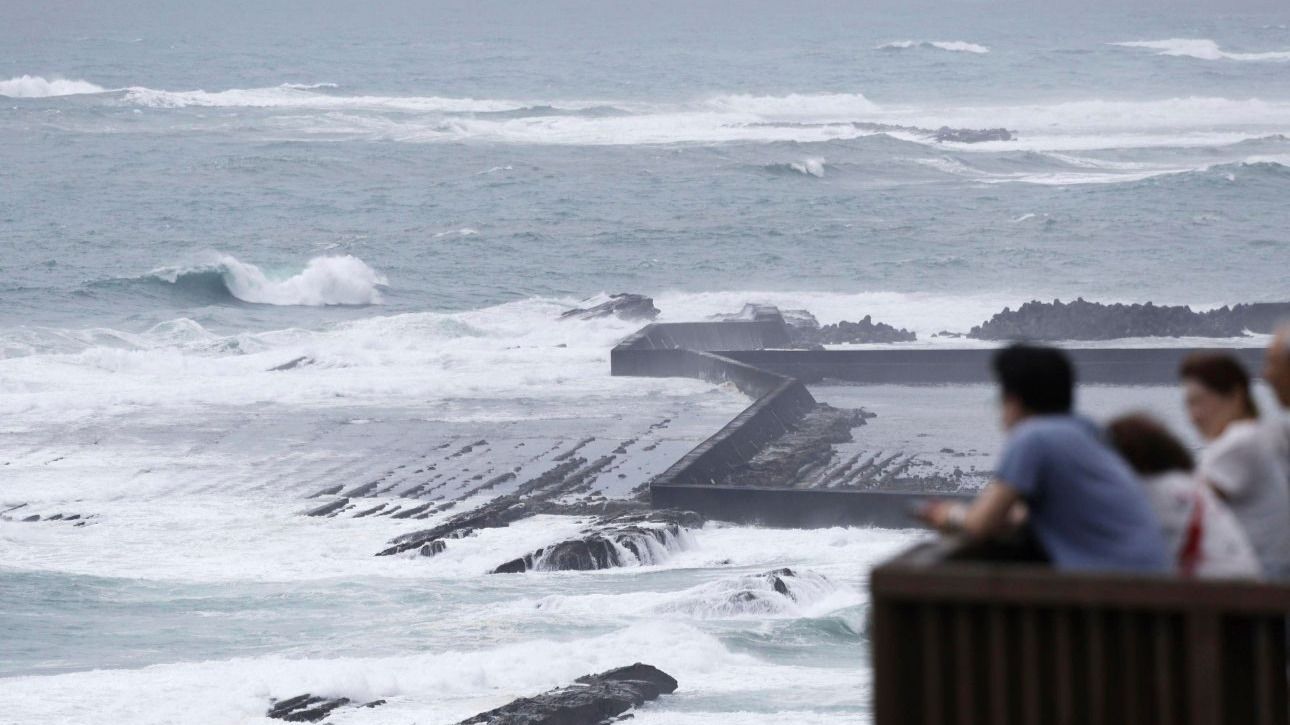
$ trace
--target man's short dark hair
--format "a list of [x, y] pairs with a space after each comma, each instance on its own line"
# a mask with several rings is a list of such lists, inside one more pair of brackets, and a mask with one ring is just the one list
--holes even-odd
[[993, 358], [992, 367], [1004, 394], [1016, 397], [1029, 413], [1039, 414], [1067, 413], [1072, 409], [1075, 377], [1072, 365], [1064, 352], [1056, 348], [1017, 344], [998, 350]]

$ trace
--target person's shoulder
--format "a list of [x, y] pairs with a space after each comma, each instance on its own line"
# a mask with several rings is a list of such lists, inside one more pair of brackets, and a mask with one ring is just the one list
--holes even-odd
[[1096, 434], [1096, 427], [1089, 421], [1074, 415], [1041, 415], [1028, 418], [1019, 423], [1013, 430], [1011, 437], [1014, 441], [1038, 441], [1067, 440], [1073, 437], [1084, 437]]
[[1243, 420], [1230, 423], [1226, 429], [1210, 446], [1216, 451], [1249, 451], [1261, 448], [1272, 442], [1269, 437], [1269, 428], [1253, 420]]

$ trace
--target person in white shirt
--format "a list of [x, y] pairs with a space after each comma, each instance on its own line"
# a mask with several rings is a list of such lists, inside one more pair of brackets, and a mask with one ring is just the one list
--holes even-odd
[[1197, 473], [1230, 507], [1242, 525], [1259, 558], [1265, 576], [1276, 579], [1290, 578], [1290, 487], [1280, 446], [1268, 426], [1260, 424], [1247, 373], [1235, 358], [1227, 354], [1197, 353], [1186, 358], [1180, 369], [1188, 413], [1197, 430], [1208, 443], [1200, 458]]
[[1193, 475], [1194, 463], [1191, 453], [1163, 425], [1146, 415], [1127, 415], [1109, 423], [1107, 434], [1112, 445], [1141, 478], [1152, 506], [1161, 523], [1165, 540], [1178, 574], [1187, 577], [1218, 578], [1255, 578], [1261, 576], [1262, 570], [1257, 556], [1243, 528], [1227, 505], [1207, 486]]

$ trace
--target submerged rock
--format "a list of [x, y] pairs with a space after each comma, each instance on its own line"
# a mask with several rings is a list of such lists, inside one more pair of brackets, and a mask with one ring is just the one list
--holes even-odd
[[611, 295], [607, 301], [587, 308], [574, 308], [561, 313], [561, 319], [570, 319], [587, 320], [615, 316], [625, 320], [654, 320], [660, 313], [652, 298], [637, 294], [622, 293]]
[[1015, 133], [1005, 128], [977, 129], [958, 129], [943, 126], [934, 132], [934, 137], [937, 142], [978, 143], [992, 141], [1009, 141], [1015, 138]]
[[668, 552], [680, 548], [684, 531], [702, 526], [703, 520], [698, 514], [686, 511], [661, 510], [644, 513], [628, 513], [603, 519], [582, 532], [579, 537], [549, 545], [498, 566], [492, 574], [521, 573], [534, 570], [547, 571], [590, 571], [626, 566], [634, 562], [642, 564], [656, 563]]
[[433, 554], [435, 540], [462, 538], [473, 534], [477, 529], [500, 528], [535, 513], [534, 506], [514, 495], [500, 497], [480, 507], [456, 516], [441, 525], [399, 536], [391, 541], [391, 545], [376, 555], [383, 556], [397, 554], [430, 546]]
[[311, 365], [315, 362], [314, 359], [308, 356], [300, 356], [279, 365], [269, 368], [268, 371], [273, 372], [288, 371], [299, 367]]
[[638, 663], [594, 675], [580, 677], [574, 685], [556, 689], [534, 697], [518, 699], [502, 707], [475, 716], [463, 721], [458, 725], [603, 725], [611, 722], [629, 710], [662, 695], [674, 693], [678, 686], [676, 679], [650, 665]]
[[[332, 698], [317, 696], [308, 693], [279, 701], [273, 702], [266, 714], [267, 718], [283, 720], [289, 722], [320, 722], [335, 710], [351, 703], [349, 698], [342, 697]], [[375, 700], [355, 707], [370, 708], [385, 704], [385, 700]]]

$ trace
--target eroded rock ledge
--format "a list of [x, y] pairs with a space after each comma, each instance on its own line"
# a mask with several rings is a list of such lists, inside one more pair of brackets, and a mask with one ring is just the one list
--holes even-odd
[[584, 308], [574, 308], [561, 313], [561, 319], [587, 320], [615, 316], [625, 320], [654, 320], [661, 312], [655, 307], [653, 299], [647, 296], [631, 293], [619, 293], [610, 296], [609, 300]]
[[[331, 714], [334, 710], [351, 705], [351, 699], [344, 697], [323, 697], [306, 693], [297, 696], [273, 702], [266, 714], [267, 718], [283, 720], [289, 722], [320, 722]], [[372, 708], [384, 704], [386, 700], [376, 700], [353, 707]]]
[[560, 688], [533, 697], [518, 699], [504, 706], [463, 721], [458, 725], [602, 725], [612, 722], [631, 709], [666, 694], [674, 693], [678, 686], [677, 681], [666, 673], [650, 665], [638, 663], [602, 673], [579, 678], [574, 685]]
[[492, 573], [501, 574], [531, 571], [591, 571], [637, 564], [659, 563], [671, 552], [682, 548], [686, 530], [701, 527], [704, 521], [700, 515], [687, 511], [659, 510], [646, 513], [633, 513], [605, 518], [585, 530], [576, 538], [549, 545], [498, 566]]

